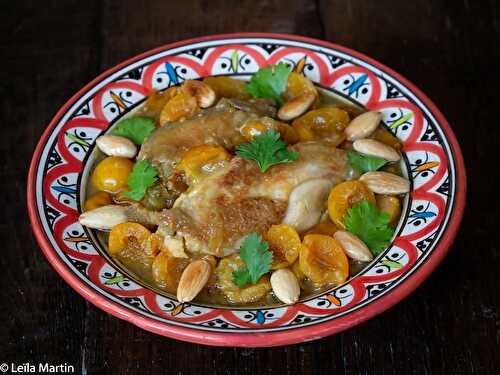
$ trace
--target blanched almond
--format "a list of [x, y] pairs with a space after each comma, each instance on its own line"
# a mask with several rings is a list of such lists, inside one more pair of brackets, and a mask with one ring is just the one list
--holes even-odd
[[379, 124], [382, 118], [382, 114], [378, 112], [373, 111], [369, 111], [362, 114], [354, 118], [349, 124], [344, 131], [346, 136], [347, 140], [352, 141], [368, 137], [375, 131]]
[[214, 90], [204, 83], [200, 81], [194, 80], [185, 80], [181, 87], [185, 92], [196, 98], [199, 107], [203, 108], [207, 108], [213, 105], [215, 101], [216, 97]]
[[82, 213], [79, 217], [79, 221], [81, 224], [90, 228], [102, 230], [110, 230], [116, 225], [127, 222], [128, 220], [127, 210], [126, 207], [117, 205], [107, 205]]
[[368, 248], [358, 237], [351, 233], [343, 230], [340, 230], [335, 232], [333, 236], [340, 244], [348, 256], [352, 259], [360, 261], [371, 261], [374, 257]]
[[360, 180], [365, 183], [372, 192], [379, 194], [394, 195], [401, 194], [409, 192], [410, 188], [410, 182], [404, 178], [391, 173], [378, 171], [376, 172], [368, 172], [364, 174], [360, 177]]
[[290, 194], [289, 198], [288, 207], [283, 222], [293, 227], [300, 233], [304, 232], [318, 223], [325, 208], [326, 201], [333, 184], [329, 179], [320, 178], [307, 180], [295, 187]]
[[272, 273], [270, 280], [273, 291], [277, 298], [284, 303], [288, 304], [292, 304], [297, 302], [299, 298], [300, 294], [300, 287], [297, 278], [293, 272], [288, 269], [278, 269]]
[[284, 121], [288, 121], [300, 116], [308, 110], [315, 101], [316, 97], [313, 93], [307, 93], [300, 95], [289, 101], [284, 104], [280, 109], [277, 114], [278, 118]]
[[399, 160], [400, 156], [398, 152], [393, 148], [383, 143], [373, 139], [361, 139], [354, 141], [353, 146], [354, 150], [363, 154], [382, 158], [388, 161], [394, 162]]
[[184, 270], [181, 276], [177, 290], [177, 298], [180, 303], [189, 302], [193, 300], [203, 288], [209, 280], [211, 273], [211, 266], [206, 260], [195, 260], [188, 265]]
[[127, 158], [133, 158], [137, 153], [137, 147], [132, 141], [127, 138], [121, 136], [111, 135], [104, 135], [96, 138], [96, 143], [99, 149], [104, 153], [109, 156], [117, 156]]

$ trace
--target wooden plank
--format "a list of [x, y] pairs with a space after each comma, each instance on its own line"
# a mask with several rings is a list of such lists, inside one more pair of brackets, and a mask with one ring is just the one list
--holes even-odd
[[307, 0], [297, 0], [289, 1], [271, 0], [259, 1], [257, 6], [254, 0], [238, 1], [237, 6], [223, 0], [201, 1], [185, 0], [187, 1], [156, 1], [146, 2], [140, 7], [136, 7], [136, 2], [128, 1], [106, 1], [103, 10], [103, 25], [102, 36], [106, 47], [102, 52], [102, 61], [103, 67], [109, 67], [121, 61], [134, 55], [165, 44], [194, 37], [224, 33], [262, 31], [281, 33], [295, 33], [308, 36], [321, 38], [322, 34], [321, 26], [316, 20], [317, 16], [315, 3]]
[[2, 130], [2, 139], [0, 151], [3, 166], [0, 170], [3, 209], [0, 214], [0, 241], [2, 248], [0, 280], [0, 314], [2, 322], [0, 326], [0, 362], [27, 363], [69, 363], [78, 367], [81, 360], [81, 344], [84, 334], [84, 316], [87, 303], [57, 275], [45, 259], [34, 240], [26, 213], [26, 175], [33, 150], [41, 134], [58, 108], [86, 82], [97, 74], [98, 60], [94, 52], [97, 15], [96, 2], [89, 1], [82, 8], [77, 1], [60, 2], [48, 1], [43, 3], [27, 2], [3, 2], [1, 6], [0, 39], [2, 62], [0, 73], [0, 107]]
[[327, 40], [356, 49], [373, 57], [406, 76], [431, 97], [448, 118], [460, 142], [465, 158], [469, 180], [469, 199], [461, 231], [447, 258], [427, 282], [406, 300], [382, 315], [342, 335], [346, 374], [481, 374], [498, 372], [500, 365], [497, 353], [499, 334], [498, 318], [499, 294], [492, 286], [498, 284], [498, 252], [491, 236], [488, 240], [488, 222], [498, 222], [498, 210], [492, 210], [491, 200], [498, 190], [498, 177], [495, 183], [484, 183], [492, 171], [488, 150], [493, 150], [499, 139], [490, 135], [498, 132], [496, 116], [492, 110], [498, 103], [497, 89], [500, 78], [498, 69], [499, 11], [497, 2], [467, 2], [425, 1], [409, 2], [384, 0], [375, 2], [334, 0], [319, 3]]

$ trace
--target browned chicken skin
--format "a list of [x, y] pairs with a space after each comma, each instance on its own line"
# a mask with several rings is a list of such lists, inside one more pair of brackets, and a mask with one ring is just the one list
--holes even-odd
[[[184, 250], [223, 256], [236, 250], [242, 237], [252, 232], [262, 233], [272, 225], [289, 219], [289, 198], [293, 190], [306, 181], [312, 181], [312, 190], [304, 200], [307, 209], [307, 199], [316, 194], [322, 194], [322, 204], [324, 204], [325, 184], [328, 189], [335, 184], [349, 178], [351, 171], [348, 166], [345, 151], [337, 149], [333, 144], [321, 141], [299, 143], [289, 148], [299, 152], [300, 158], [292, 163], [275, 165], [262, 174], [255, 162], [237, 156], [227, 162], [223, 162], [219, 169], [193, 185], [178, 197], [173, 207], [153, 217], [158, 221], [162, 235], [168, 238], [170, 248], [175, 247], [177, 256], [182, 256]], [[160, 170], [160, 177], [166, 182], [183, 153], [193, 147], [205, 144], [220, 145], [230, 150], [243, 141], [240, 129], [246, 121], [272, 114], [273, 108], [260, 102], [245, 102], [223, 99], [213, 108], [204, 111], [189, 119], [167, 125], [154, 131], [142, 146], [138, 159], [147, 159]], [[307, 221], [307, 226], [319, 219], [319, 212]], [[314, 190], [316, 180], [320, 181], [317, 193]], [[291, 223], [296, 223], [300, 218], [291, 219]]]
[[245, 141], [239, 130], [246, 121], [264, 116], [272, 115], [275, 109], [262, 101], [250, 102], [244, 102], [226, 99], [222, 99], [215, 107], [203, 111], [189, 119], [169, 124], [154, 131], [142, 145], [138, 158], [139, 160], [147, 159], [158, 169], [163, 177], [167, 177], [172, 173], [172, 169], [179, 160], [184, 152], [193, 147], [205, 144], [219, 145], [231, 151], [236, 145]]
[[350, 177], [351, 171], [348, 165], [345, 151], [337, 149], [331, 144], [326, 142], [307, 142], [294, 145], [290, 148], [300, 153], [300, 159], [292, 163], [275, 165], [262, 174], [255, 163], [237, 156], [216, 172], [192, 187], [178, 198], [172, 209], [162, 211], [162, 221], [176, 237], [183, 239], [187, 250], [212, 254], [222, 256], [233, 251], [238, 247], [240, 239], [251, 232], [263, 233], [270, 225], [282, 222], [287, 210], [289, 197], [294, 188], [307, 180], [330, 180], [331, 186]]

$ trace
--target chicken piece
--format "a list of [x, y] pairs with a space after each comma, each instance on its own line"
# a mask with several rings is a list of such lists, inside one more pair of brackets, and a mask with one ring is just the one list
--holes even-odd
[[153, 227], [158, 225], [161, 221], [161, 214], [158, 212], [150, 210], [137, 203], [133, 203], [125, 207], [125, 214], [128, 221], [137, 222], [149, 227]]
[[[298, 152], [300, 156], [296, 162], [285, 164], [280, 164], [269, 169], [269, 172], [262, 174], [258, 174], [259, 178], [258, 182], [252, 183], [249, 192], [250, 196], [264, 196], [276, 199], [288, 200], [290, 193], [296, 186], [305, 181], [311, 179], [330, 178], [334, 185], [351, 178], [353, 172], [347, 161], [346, 151], [338, 149], [331, 143], [323, 141], [311, 141], [309, 142], [302, 142], [288, 148]], [[256, 163], [250, 162], [254, 168]]]
[[300, 156], [296, 162], [273, 166], [264, 173], [260, 172], [255, 162], [237, 157], [226, 163], [220, 169], [193, 186], [178, 198], [173, 208], [162, 212], [162, 224], [168, 227], [177, 238], [183, 238], [187, 249], [192, 252], [199, 252], [222, 256], [228, 255], [237, 249], [243, 237], [252, 232], [263, 233], [270, 225], [279, 223], [283, 220], [288, 204], [288, 200], [293, 189], [305, 181], [315, 179], [327, 179], [334, 185], [350, 177], [351, 170], [348, 164], [345, 151], [336, 148], [327, 142], [315, 141], [299, 143], [289, 148], [299, 152]]
[[215, 107], [202, 111], [189, 119], [168, 124], [154, 131], [147, 139], [142, 146], [138, 158], [138, 160], [147, 159], [158, 169], [162, 178], [167, 178], [172, 172], [173, 168], [184, 152], [193, 147], [206, 144], [219, 145], [231, 151], [236, 145], [245, 141], [239, 130], [246, 121], [264, 116], [271, 116], [276, 109], [264, 101], [245, 101], [226, 99], [221, 99]]

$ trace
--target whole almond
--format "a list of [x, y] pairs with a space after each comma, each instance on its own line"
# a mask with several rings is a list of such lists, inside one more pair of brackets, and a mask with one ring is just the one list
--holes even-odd
[[325, 208], [327, 199], [333, 184], [331, 180], [324, 178], [318, 179], [309, 179], [296, 186], [291, 192], [289, 198], [288, 207], [282, 222], [291, 226], [300, 233], [304, 232], [317, 224], [320, 220], [322, 212]]
[[109, 156], [117, 156], [127, 158], [133, 158], [137, 153], [137, 147], [132, 141], [127, 138], [121, 136], [111, 135], [104, 135], [96, 138], [96, 143], [99, 149], [104, 153]]
[[107, 205], [82, 213], [79, 217], [79, 222], [83, 225], [87, 227], [102, 230], [111, 230], [114, 226], [128, 221], [128, 216], [126, 212], [127, 211], [126, 207], [117, 205]]
[[409, 192], [410, 188], [410, 182], [404, 178], [391, 173], [378, 171], [376, 172], [368, 172], [364, 174], [360, 177], [360, 181], [364, 182], [373, 193], [379, 194], [394, 195], [401, 194]]
[[203, 82], [195, 80], [185, 80], [181, 87], [183, 91], [196, 98], [198, 105], [202, 108], [207, 108], [214, 104], [216, 99], [216, 95], [213, 89]]
[[277, 114], [278, 118], [284, 121], [288, 121], [300, 116], [308, 110], [315, 101], [316, 97], [313, 93], [305, 93], [294, 98], [284, 104], [280, 109]]
[[292, 304], [297, 302], [299, 298], [300, 294], [300, 287], [297, 278], [293, 272], [288, 269], [278, 269], [272, 273], [270, 280], [273, 292], [279, 300], [286, 304]]
[[369, 111], [362, 114], [354, 118], [349, 124], [344, 131], [346, 136], [347, 140], [352, 141], [368, 137], [375, 131], [379, 124], [382, 118], [382, 114], [378, 112], [373, 111]]
[[340, 244], [346, 253], [351, 259], [361, 261], [371, 261], [374, 257], [368, 248], [358, 237], [351, 233], [343, 230], [340, 230], [335, 232], [333, 236]]
[[353, 146], [354, 150], [363, 154], [382, 158], [388, 161], [394, 162], [400, 160], [400, 155], [394, 148], [376, 140], [372, 139], [361, 139], [354, 141]]
[[184, 270], [181, 276], [177, 290], [177, 298], [180, 303], [189, 302], [193, 300], [203, 288], [209, 280], [211, 273], [211, 266], [206, 260], [195, 260], [188, 265]]

